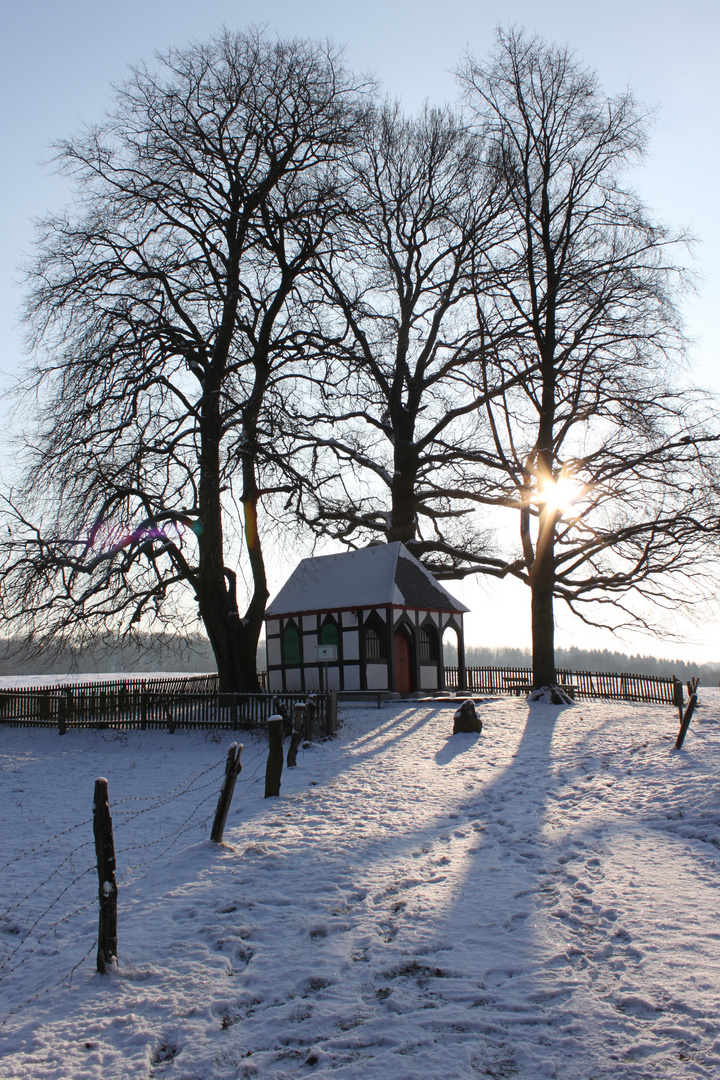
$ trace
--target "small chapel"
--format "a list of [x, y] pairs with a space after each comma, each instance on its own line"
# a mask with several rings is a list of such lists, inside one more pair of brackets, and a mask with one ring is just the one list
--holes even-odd
[[270, 691], [313, 691], [325, 688], [343, 692], [360, 691], [388, 692], [402, 695], [443, 691], [445, 686], [442, 646], [443, 634], [450, 628], [457, 637], [459, 686], [465, 686], [463, 614], [470, 610], [454, 598], [400, 542], [302, 560], [265, 612], [268, 685]]

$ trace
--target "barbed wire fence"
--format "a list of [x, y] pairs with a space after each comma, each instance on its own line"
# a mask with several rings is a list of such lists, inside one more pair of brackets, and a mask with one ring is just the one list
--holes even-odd
[[[103, 948], [102, 936], [103, 882], [93, 885], [93, 875], [99, 874], [101, 860], [93, 815], [60, 830], [0, 863], [0, 994], [12, 1000], [12, 1006], [0, 1018], [0, 1029], [23, 1009], [62, 985], [71, 985], [74, 975], [97, 949], [99, 970], [107, 970], [101, 960]], [[246, 801], [266, 784], [267, 763], [261, 751], [253, 754], [250, 769], [240, 770], [242, 745], [232, 744], [227, 758], [190, 773], [174, 787], [155, 796], [133, 795], [116, 798], [116, 792], [108, 793], [106, 780], [96, 781], [96, 793], [102, 782], [112, 823], [110, 830], [113, 849], [113, 888], [136, 887], [186, 837], [208, 838], [210, 820], [214, 818], [213, 839], [220, 840], [232, 796]], [[313, 712], [304, 701], [298, 708], [300, 727], [293, 727], [295, 734], [312, 739]], [[295, 710], [279, 707], [273, 698], [277, 719], [290, 726]], [[171, 805], [183, 801], [187, 806], [166, 829]], [[20, 866], [18, 896], [11, 901], [12, 885], [9, 879]], [[21, 885], [33, 877], [32, 860], [38, 862], [37, 884]], [[47, 982], [51, 965], [59, 975], [53, 982]], [[302, 722], [308, 710], [309, 728]], [[51, 858], [54, 864], [49, 873], [46, 869]]]
[[[35, 843], [0, 864], [0, 993], [10, 1005], [0, 1016], [0, 1029], [23, 1009], [62, 985], [69, 986], [75, 974], [98, 947], [98, 871], [93, 834], [92, 812], [86, 818]], [[171, 789], [154, 796], [134, 795], [110, 799], [119, 889], [140, 885], [152, 865], [155, 869], [182, 840], [209, 838], [211, 821], [215, 815], [226, 762], [224, 758], [201, 770], [193, 771]], [[234, 797], [245, 796], [264, 782], [265, 764], [262, 753], [257, 753], [248, 773], [239, 772]], [[175, 815], [168, 812], [172, 804], [180, 804]], [[172, 828], [164, 827], [170, 817]]]

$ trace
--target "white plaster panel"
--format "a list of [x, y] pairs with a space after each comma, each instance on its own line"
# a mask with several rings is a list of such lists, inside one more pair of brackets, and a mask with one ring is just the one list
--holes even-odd
[[320, 689], [319, 675], [319, 671], [317, 667], [305, 667], [305, 686], [308, 691], [316, 691]]
[[274, 638], [267, 641], [267, 663], [270, 665], [277, 665], [281, 664], [281, 647], [279, 638]]
[[299, 691], [302, 689], [301, 684], [301, 675], [300, 668], [290, 668], [286, 670], [286, 683], [288, 691]]
[[367, 686], [368, 690], [388, 690], [388, 669], [386, 664], [368, 664], [366, 669], [367, 677]]
[[437, 670], [435, 666], [420, 665], [420, 688], [423, 690], [435, 690], [438, 688], [437, 677]]
[[343, 655], [346, 660], [355, 660], [359, 658], [359, 647], [358, 632], [356, 631], [343, 631]]
[[268, 620], [266, 623], [266, 635], [270, 635], [279, 633], [280, 629], [280, 620]]
[[344, 669], [344, 678], [345, 690], [359, 690], [360, 686], [359, 667], [353, 666], [346, 666]]
[[268, 689], [271, 691], [282, 691], [282, 671], [270, 671], [268, 674]]
[[326, 669], [326, 688], [329, 690], [339, 690], [340, 686], [339, 667], [335, 666], [331, 666]]
[[346, 611], [342, 613], [342, 621], [344, 627], [352, 627], [358, 625], [358, 620], [355, 612]]

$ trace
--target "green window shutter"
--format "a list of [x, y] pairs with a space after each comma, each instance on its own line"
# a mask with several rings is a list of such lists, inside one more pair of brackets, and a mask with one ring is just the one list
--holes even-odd
[[285, 628], [283, 636], [284, 656], [284, 660], [285, 666], [299, 666], [301, 661], [300, 658], [300, 636], [296, 626], [290, 625]]

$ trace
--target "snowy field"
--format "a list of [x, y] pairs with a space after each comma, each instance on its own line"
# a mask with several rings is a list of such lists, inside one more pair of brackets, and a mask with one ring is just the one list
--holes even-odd
[[[418, 703], [345, 708], [339, 738], [301, 750], [296, 769], [284, 771], [280, 798], [263, 800], [266, 746], [259, 735], [245, 735], [243, 764], [222, 847], [208, 839], [229, 740], [197, 732], [67, 732], [0, 728], [0, 1044], [0, 1077], [14, 1080], [148, 1078], [179, 1080], [300, 1077], [399, 1080], [476, 1078], [673, 1078], [720, 1077], [720, 696], [703, 688], [683, 751], [674, 752], [678, 716], [670, 707], [590, 703], [565, 708], [505, 699], [482, 704], [483, 734], [452, 736], [452, 709]], [[91, 821], [92, 789], [97, 775], [108, 777], [117, 851], [119, 888], [119, 973], [95, 974], [96, 888]]]
[[37, 687], [45, 687], [73, 685], [81, 685], [87, 683], [113, 682], [122, 680], [126, 682], [175, 679], [191, 677], [200, 677], [207, 676], [209, 672], [143, 672], [138, 674], [118, 673], [81, 673], [56, 675], [48, 674], [40, 675], [0, 676], [0, 690], [17, 688], [26, 689]]

